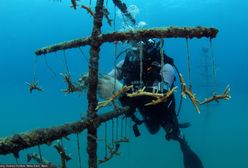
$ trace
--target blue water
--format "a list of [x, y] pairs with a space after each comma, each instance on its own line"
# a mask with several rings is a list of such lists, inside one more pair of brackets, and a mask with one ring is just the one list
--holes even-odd
[[[53, 74], [46, 65], [44, 57], [35, 57], [34, 51], [39, 48], [56, 43], [90, 35], [92, 26], [92, 18], [84, 11], [80, 9], [76, 11], [70, 8], [70, 1], [34, 0], [30, 1], [18, 0], [6, 1], [0, 0], [0, 7], [0, 94], [0, 137], [39, 128], [49, 127], [77, 120], [87, 111], [87, 102], [86, 93], [65, 96], [60, 90], [65, 88], [62, 77], [58, 73], [67, 72], [63, 58], [63, 52], [48, 54], [46, 59], [57, 75]], [[244, 0], [237, 1], [227, 0], [223, 1], [217, 0], [180, 0], [176, 1], [168, 0], [155, 0], [151, 1], [133, 0], [127, 0], [127, 5], [135, 4], [140, 10], [136, 17], [137, 21], [145, 21], [148, 28], [174, 25], [179, 26], [203, 26], [219, 28], [218, 36], [213, 41], [213, 49], [216, 60], [216, 74], [218, 86], [217, 91], [221, 92], [229, 82], [231, 86], [232, 99], [228, 101], [223, 101], [218, 105], [211, 105], [207, 111], [204, 107], [201, 114], [197, 113], [188, 99], [184, 100], [179, 120], [191, 122], [192, 126], [183, 131], [191, 147], [201, 158], [206, 168], [248, 168], [247, 156], [248, 146], [248, 127], [247, 123], [248, 115], [248, 106], [246, 102], [248, 75], [248, 54], [247, 41], [248, 17], [246, 13], [248, 6], [248, 2]], [[116, 167], [121, 168], [132, 167], [148, 168], [152, 167], [161, 168], [183, 168], [182, 156], [177, 143], [165, 141], [163, 130], [152, 137], [142, 125], [141, 129], [142, 137], [136, 138], [130, 133], [130, 143], [121, 145], [120, 155], [99, 167]], [[209, 40], [205, 38], [190, 40], [192, 86], [202, 100], [206, 91], [213, 89], [200, 87], [207, 81], [202, 76], [202, 47], [209, 47]], [[185, 39], [166, 39], [164, 48], [169, 56], [173, 57], [180, 71], [187, 77], [187, 56]], [[77, 48], [66, 52], [68, 65], [74, 79], [78, 78], [81, 73], [86, 73], [88, 69], [88, 64]], [[104, 44], [101, 50], [100, 61], [100, 71], [104, 73], [109, 71], [114, 64], [114, 44]], [[68, 162], [68, 167], [78, 167], [76, 139], [72, 134], [71, 141], [63, 140], [68, 152], [72, 154], [73, 159]], [[45, 90], [44, 94], [37, 92], [30, 94], [24, 81], [32, 81], [34, 69], [41, 85]], [[42, 145], [42, 156], [53, 162], [59, 164], [59, 157], [54, 148]], [[86, 132], [80, 134], [82, 162], [84, 168], [87, 164], [86, 143]], [[36, 147], [20, 152], [19, 163], [26, 163], [26, 154], [32, 152], [39, 152]], [[15, 163], [15, 158], [11, 155], [0, 156], [0, 163]], [[99, 141], [98, 158], [104, 158], [104, 141]], [[113, 32], [114, 28], [108, 26], [104, 19], [103, 33]], [[117, 16], [116, 23], [116, 30], [122, 29], [122, 18]], [[112, 19], [114, 15], [113, 4], [110, 0], [107, 5]], [[104, 126], [99, 129], [99, 138], [104, 138]], [[84, 47], [83, 51], [89, 58], [89, 47]], [[80, 2], [88, 5], [88, 0]], [[120, 44], [117, 51], [121, 51], [122, 46]], [[111, 123], [108, 123], [110, 135]], [[209, 78], [211, 84], [214, 78]]]

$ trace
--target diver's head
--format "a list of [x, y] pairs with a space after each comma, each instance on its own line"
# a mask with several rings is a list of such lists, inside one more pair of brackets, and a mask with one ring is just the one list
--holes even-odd
[[155, 47], [156, 42], [154, 41], [156, 40], [150, 39], [144, 39], [146, 40], [142, 40], [144, 44], [144, 48], [148, 49], [151, 48]]
[[140, 40], [132, 40], [128, 41], [128, 42], [132, 47], [133, 48], [137, 49], [141, 47], [142, 46], [145, 50], [150, 49], [156, 47], [156, 41], [152, 39], [144, 39]]
[[144, 41], [143, 39], [144, 46], [143, 44], [144, 53], [146, 53], [148, 55], [155, 55], [155, 52], [156, 54], [159, 50], [159, 44], [158, 46], [159, 41], [158, 43], [153, 39], [145, 39]]

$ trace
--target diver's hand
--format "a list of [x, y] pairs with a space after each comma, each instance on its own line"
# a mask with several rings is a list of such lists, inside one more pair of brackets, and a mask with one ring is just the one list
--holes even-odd
[[112, 77], [108, 75], [101, 75], [103, 76], [99, 78], [98, 85], [98, 89], [97, 89], [99, 97], [105, 99], [110, 97], [114, 94], [113, 93], [119, 90], [123, 87], [123, 84], [119, 81]]

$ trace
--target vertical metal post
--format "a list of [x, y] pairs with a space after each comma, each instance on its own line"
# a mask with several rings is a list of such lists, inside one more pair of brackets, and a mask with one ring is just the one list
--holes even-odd
[[[92, 38], [90, 53], [89, 74], [89, 79], [88, 100], [88, 111], [87, 116], [90, 118], [94, 119], [97, 117], [96, 112], [97, 103], [97, 98], [96, 94], [98, 79], [98, 73], [99, 55], [101, 43], [99, 42], [98, 41], [98, 37], [101, 33], [102, 22], [103, 16], [103, 6], [104, 0], [97, 0], [96, 6], [95, 9], [94, 24], [92, 34], [91, 36]], [[88, 165], [89, 168], [97, 168], [97, 131], [98, 123], [93, 123], [88, 127], [87, 146], [88, 144], [87, 151], [89, 156]]]

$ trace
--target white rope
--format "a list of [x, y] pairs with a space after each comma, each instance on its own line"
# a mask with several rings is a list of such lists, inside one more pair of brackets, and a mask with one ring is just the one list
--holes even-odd
[[188, 42], [188, 38], [186, 38], [186, 42], [187, 52], [187, 59], [188, 67], [188, 71], [189, 85], [190, 89], [192, 87], [191, 82], [191, 76], [190, 72], [191, 74], [190, 67], [190, 51]]
[[[114, 58], [115, 56], [114, 63], [114, 87], [112, 95], [113, 94], [114, 94], [115, 89], [116, 91], [116, 86], [117, 80], [116, 82], [117, 78], [117, 65], [116, 67], [117, 63], [117, 46], [118, 48], [117, 43], [114, 43]], [[114, 8], [114, 33], [116, 30], [116, 5]]]
[[48, 63], [48, 61], [46, 55], [44, 56], [45, 62], [47, 67], [50, 71], [55, 77], [57, 76], [55, 71], [54, 70]]
[[79, 50], [86, 62], [89, 63], [87, 56], [86, 56], [80, 46], [79, 49]]
[[143, 78], [142, 80], [143, 70], [143, 43], [140, 43], [139, 48], [140, 52], [139, 53], [140, 69], [139, 80], [140, 78], [140, 88], [144, 87], [143, 86], [142, 83], [143, 85]]
[[162, 93], [164, 89], [164, 78], [163, 74], [164, 60], [165, 62], [164, 58], [164, 54], [163, 49], [164, 45], [164, 41], [161, 37], [160, 42], [160, 49], [161, 63], [161, 67], [162, 71], [161, 78], [162, 79], [161, 84], [161, 88], [160, 89]]
[[63, 53], [64, 59], [64, 60], [66, 68], [68, 74], [70, 74], [70, 73], [67, 60], [66, 55], [66, 51], [64, 49], [64, 55]]
[[108, 153], [107, 144], [108, 144], [107, 139], [107, 122], [105, 122], [105, 135], [104, 139], [105, 147], [105, 157], [109, 156], [108, 155]]
[[38, 145], [38, 149], [41, 162], [42, 161], [43, 161], [41, 150], [40, 145]]
[[36, 75], [37, 63], [37, 59], [38, 59], [36, 55], [35, 58], [33, 68], [33, 81], [36, 81]]
[[125, 117], [125, 131], [124, 136], [127, 137], [128, 137], [127, 133], [128, 123], [128, 119], [129, 118]]
[[124, 123], [123, 119], [124, 121], [124, 118], [121, 118], [121, 133], [120, 138], [123, 138], [124, 136], [123, 131]]
[[119, 118], [117, 116], [116, 121], [116, 140], [118, 140], [119, 136], [118, 132], [119, 130]]
[[112, 118], [112, 138], [111, 136], [112, 142], [112, 146], [114, 146], [114, 120]]

